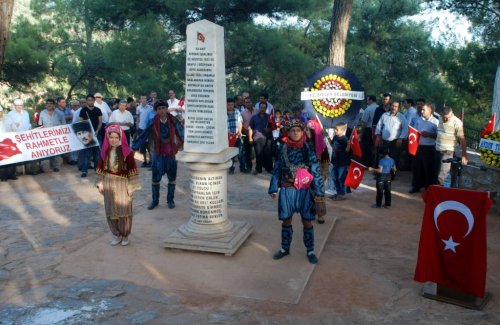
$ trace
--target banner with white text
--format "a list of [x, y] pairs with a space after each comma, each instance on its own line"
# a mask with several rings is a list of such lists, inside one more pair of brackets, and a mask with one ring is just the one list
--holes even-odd
[[38, 128], [22, 132], [14, 132], [0, 133], [0, 166], [28, 161], [41, 159], [68, 153], [100, 145], [89, 120], [70, 124], [46, 128]]

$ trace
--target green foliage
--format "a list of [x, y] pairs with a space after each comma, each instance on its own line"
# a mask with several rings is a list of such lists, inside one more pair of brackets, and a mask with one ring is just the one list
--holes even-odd
[[[225, 27], [225, 52], [228, 96], [250, 90], [254, 100], [263, 89], [270, 94], [270, 101], [282, 109], [298, 101], [306, 77], [326, 65], [333, 1], [265, 0], [144, 0], [118, 1], [96, 0], [31, 0], [31, 7], [34, 20], [19, 18], [13, 25], [1, 81], [20, 91], [30, 91], [38, 96], [81, 95], [98, 91], [109, 97], [134, 97], [156, 90], [160, 97], [165, 97], [170, 87], [182, 96], [185, 73], [185, 29], [188, 24], [201, 19], [208, 19]], [[368, 94], [380, 95], [389, 90], [397, 101], [409, 97], [423, 97], [440, 107], [444, 104], [453, 106], [457, 112], [464, 106], [469, 121], [482, 121], [489, 110], [497, 61], [499, 57], [498, 30], [489, 27], [498, 11], [498, 1], [427, 0], [359, 0], [354, 2], [346, 51], [346, 67], [357, 75]], [[485, 36], [482, 43], [472, 43], [462, 49], [433, 43], [423, 25], [407, 18], [419, 14], [429, 2], [468, 16]], [[259, 15], [270, 17], [272, 22], [267, 25], [256, 24], [253, 19]], [[486, 11], [466, 5], [480, 2], [488, 6]]]
[[6, 59], [2, 71], [0, 80], [8, 83], [13, 87], [22, 89], [27, 87], [31, 83], [35, 83], [41, 81], [49, 71], [48, 49], [49, 45], [41, 36], [36, 26], [30, 23], [25, 17], [21, 17], [12, 25], [11, 33], [6, 53]]
[[174, 36], [168, 32], [162, 24], [151, 16], [146, 16], [130, 24], [129, 28], [119, 32], [103, 49], [103, 59], [105, 64], [110, 70], [108, 77], [108, 84], [120, 90], [114, 94], [120, 97], [126, 97], [131, 94], [146, 95], [154, 88], [160, 96], [166, 98], [169, 87], [181, 93], [185, 72], [185, 59], [184, 52], [175, 51]]
[[478, 117], [473, 119], [475, 127], [482, 127], [483, 119], [488, 116], [491, 109], [491, 102], [493, 95], [493, 87], [496, 73], [497, 61], [500, 56], [500, 47], [487, 47], [478, 43], [470, 43], [466, 47], [461, 49], [451, 48], [441, 49], [443, 55], [439, 56], [440, 64], [444, 76], [449, 83], [450, 87], [453, 91], [448, 98], [453, 105], [460, 110], [464, 107], [466, 115]]
[[497, 27], [500, 20], [500, 2], [497, 0], [427, 0], [438, 9], [445, 9], [468, 17], [475, 27], [472, 31], [475, 35], [485, 43], [498, 46], [498, 42], [500, 41], [500, 28]]

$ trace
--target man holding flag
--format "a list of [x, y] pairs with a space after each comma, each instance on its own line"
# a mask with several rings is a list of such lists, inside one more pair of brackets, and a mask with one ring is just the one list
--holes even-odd
[[420, 118], [419, 116], [415, 121], [415, 129], [420, 133], [419, 144], [413, 163], [412, 174], [412, 187], [408, 193], [418, 193], [422, 187], [426, 188], [431, 185], [435, 184], [436, 180], [435, 171], [435, 148], [437, 133], [438, 120], [433, 116], [431, 104], [427, 103], [422, 107]]

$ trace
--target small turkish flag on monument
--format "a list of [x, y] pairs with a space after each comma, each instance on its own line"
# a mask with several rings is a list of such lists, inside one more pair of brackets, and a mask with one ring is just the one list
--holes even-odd
[[360, 158], [362, 157], [362, 153], [359, 141], [359, 137], [356, 128], [354, 128], [351, 135], [350, 140], [350, 147], [354, 155], [355, 156]]
[[197, 40], [198, 40], [204, 43], [205, 41], [205, 37], [202, 33], [198, 32], [197, 33]]
[[349, 170], [344, 183], [345, 185], [355, 189], [359, 186], [363, 178], [366, 167], [356, 161], [351, 159], [351, 162]]
[[414, 128], [410, 126], [408, 128], [408, 152], [412, 155], [416, 155], [417, 150], [419, 145], [420, 133]]
[[485, 291], [486, 265], [486, 217], [491, 204], [488, 192], [474, 191], [443, 187], [434, 185], [429, 187], [427, 191], [423, 193], [423, 198], [426, 204], [423, 219], [418, 252], [418, 257], [414, 280], [421, 282], [431, 281], [449, 288], [472, 294], [478, 297], [484, 297]]

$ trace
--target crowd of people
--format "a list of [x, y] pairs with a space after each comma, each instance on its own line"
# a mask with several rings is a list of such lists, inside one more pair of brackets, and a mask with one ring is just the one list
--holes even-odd
[[[406, 99], [402, 102], [405, 112], [400, 112], [401, 103], [392, 99], [389, 93], [384, 94], [382, 103], [378, 104], [374, 95], [367, 96], [367, 104], [353, 124], [338, 123], [330, 130], [324, 129], [298, 105], [281, 110], [270, 103], [268, 94], [263, 91], [255, 105], [247, 91], [227, 99], [227, 124], [229, 145], [238, 148], [238, 153], [227, 173], [234, 175], [237, 161], [241, 173], [255, 175], [269, 172], [271, 180], [268, 192], [273, 199], [279, 198], [279, 218], [282, 222], [282, 247], [273, 257], [278, 260], [288, 254], [292, 237], [291, 218], [294, 213], [301, 213], [304, 230], [303, 238], [309, 261], [315, 264], [313, 220], [324, 224], [322, 209], [325, 193], [331, 193], [330, 199], [341, 202], [351, 190], [344, 184], [352, 157], [375, 173], [377, 193], [374, 208], [380, 208], [385, 194], [384, 208], [391, 207], [391, 182], [395, 177], [396, 170], [412, 170], [412, 182], [408, 192], [415, 193], [433, 184], [444, 184], [446, 178], [455, 176], [450, 174], [450, 164], [443, 164], [442, 160], [460, 154], [463, 164], [467, 164], [467, 154], [462, 122], [454, 115], [451, 107], [445, 107], [437, 113], [434, 106], [422, 99]], [[171, 89], [166, 100], [159, 100], [154, 90], [149, 96], [141, 95], [135, 105], [133, 100], [118, 100], [110, 107], [100, 93], [90, 94], [83, 99], [70, 101], [68, 107], [63, 97], [46, 100], [44, 110], [35, 113], [34, 124], [42, 128], [89, 120], [101, 146], [90, 146], [80, 151], [46, 159], [53, 172], [59, 172], [62, 158], [68, 164], [77, 166], [82, 178], [86, 178], [90, 169], [95, 169], [98, 176], [97, 188], [104, 195], [109, 226], [115, 236], [112, 245], [127, 245], [131, 226], [131, 195], [138, 187], [137, 176], [139, 170], [133, 161], [133, 148], [143, 155], [142, 168], [150, 168], [152, 175], [152, 199], [147, 209], [155, 209], [160, 203], [160, 183], [163, 175], [167, 175], [167, 207], [175, 209], [174, 197], [177, 172], [176, 154], [183, 146], [184, 99], [178, 99]], [[23, 101], [17, 98], [13, 103], [14, 109], [4, 116], [0, 110], [0, 132], [19, 132], [31, 129], [33, 125], [28, 114], [23, 108]], [[408, 126], [415, 128], [420, 135], [415, 156], [408, 155], [407, 147], [414, 139], [408, 136]], [[361, 157], [356, 157], [351, 150], [351, 135], [354, 128], [360, 135]], [[16, 167], [11, 165], [0, 168], [1, 180], [17, 179]], [[24, 163], [27, 174], [45, 172], [40, 161]], [[121, 211], [113, 210], [113, 200], [120, 200]], [[84, 137], [89, 130], [77, 130]], [[303, 187], [301, 182], [309, 178], [307, 186]], [[460, 153], [456, 149], [458, 143], [462, 149]], [[301, 176], [306, 171], [309, 177]]]
[[[385, 93], [381, 104], [377, 104], [377, 99], [374, 95], [367, 96], [367, 104], [353, 124], [339, 123], [330, 130], [323, 130], [324, 135], [332, 148], [330, 155], [325, 151], [317, 152], [318, 159], [327, 168], [321, 168], [325, 180], [331, 180], [336, 194], [331, 198], [344, 201], [346, 192], [351, 191], [343, 185], [351, 158], [358, 160], [367, 167], [379, 168], [379, 162], [386, 150], [395, 163], [395, 170], [411, 170], [414, 175], [409, 193], [416, 193], [432, 184], [443, 184], [450, 170], [450, 164], [443, 164], [442, 160], [449, 158], [456, 154], [461, 157], [462, 163], [467, 164], [467, 153], [462, 121], [454, 114], [452, 108], [448, 106], [437, 112], [435, 106], [420, 98], [415, 101], [409, 97], [401, 102], [392, 100], [391, 94]], [[259, 102], [254, 106], [247, 93], [227, 99], [228, 132], [236, 135], [236, 140], [233, 145], [239, 148], [240, 172], [245, 173], [259, 174], [265, 171], [272, 173], [273, 163], [287, 136], [285, 122], [294, 119], [300, 119], [307, 127], [305, 136], [314, 143], [318, 132], [311, 120], [315, 118], [304, 113], [298, 104], [290, 110], [281, 111], [270, 104], [266, 93], [260, 94]], [[415, 128], [420, 134], [417, 153], [414, 157], [408, 154], [408, 131], [409, 126]], [[355, 157], [350, 151], [349, 140], [354, 127], [360, 135], [361, 157]], [[255, 155], [255, 170], [251, 162]], [[234, 164], [228, 171], [234, 174]], [[455, 148], [459, 143], [461, 152]], [[396, 176], [393, 170], [391, 180]], [[401, 103], [405, 112], [400, 111]], [[328, 170], [328, 162], [331, 166]]]

